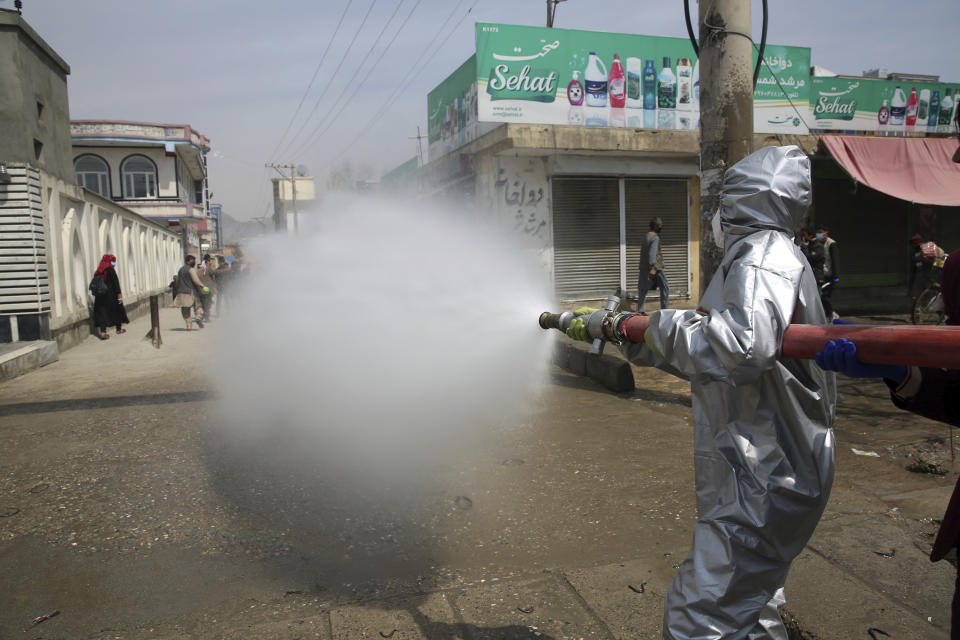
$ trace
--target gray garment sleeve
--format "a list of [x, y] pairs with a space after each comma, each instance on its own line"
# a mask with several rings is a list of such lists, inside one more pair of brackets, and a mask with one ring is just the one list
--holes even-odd
[[648, 258], [649, 266], [655, 265], [659, 251], [660, 238], [659, 235], [656, 235], [649, 244], [648, 249]]
[[200, 278], [196, 267], [192, 267], [189, 272], [192, 281], [197, 288], [198, 286], [198, 291], [202, 292], [204, 285]]
[[664, 310], [653, 313], [644, 345], [625, 345], [621, 348], [627, 358], [639, 365], [652, 365], [685, 378], [701, 376], [728, 381], [733, 384], [755, 380], [765, 371], [775, 366], [785, 329], [789, 323], [796, 297], [795, 285], [787, 278], [754, 265], [740, 267], [734, 266], [722, 283], [717, 277], [711, 286], [722, 286], [722, 303], [706, 315], [690, 310]]

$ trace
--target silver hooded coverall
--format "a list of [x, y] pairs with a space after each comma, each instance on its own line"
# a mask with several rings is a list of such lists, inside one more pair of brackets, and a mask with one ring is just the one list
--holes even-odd
[[793, 241], [793, 231], [801, 224], [811, 201], [810, 161], [797, 146], [762, 148], [726, 170], [720, 214], [725, 238], [725, 255], [697, 310], [664, 310], [652, 314], [645, 344], [624, 344], [623, 353], [634, 363], [655, 366], [690, 380], [694, 421], [694, 456], [698, 515], [692, 548], [666, 594], [663, 636], [667, 640], [771, 638], [787, 640], [787, 633], [777, 613], [790, 564], [808, 542], [826, 506], [834, 475], [835, 448], [832, 428], [836, 404], [835, 374], [823, 371], [811, 360], [782, 359], [779, 354], [785, 329], [789, 323], [825, 324], [825, 317], [813, 271]]

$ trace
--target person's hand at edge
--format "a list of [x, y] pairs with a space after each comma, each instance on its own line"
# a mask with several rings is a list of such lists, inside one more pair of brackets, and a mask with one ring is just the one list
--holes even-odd
[[885, 378], [897, 382], [902, 381], [907, 373], [907, 368], [902, 365], [883, 365], [863, 363], [856, 357], [856, 346], [854, 342], [840, 337], [836, 342], [831, 340], [827, 342], [822, 351], [816, 354], [815, 361], [824, 370], [842, 373], [852, 378]]

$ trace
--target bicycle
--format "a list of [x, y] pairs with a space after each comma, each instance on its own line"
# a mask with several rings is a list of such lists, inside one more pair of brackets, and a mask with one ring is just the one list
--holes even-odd
[[912, 323], [916, 325], [939, 325], [943, 324], [946, 318], [941, 286], [939, 283], [933, 283], [921, 292], [914, 304], [911, 316]]
[[931, 283], [917, 296], [912, 307], [911, 320], [914, 325], [942, 325], [946, 319], [945, 308], [940, 281], [945, 260], [942, 256], [934, 261], [931, 271]]

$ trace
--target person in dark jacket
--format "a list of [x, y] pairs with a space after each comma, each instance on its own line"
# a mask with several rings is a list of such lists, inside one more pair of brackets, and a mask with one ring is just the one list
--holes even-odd
[[[191, 311], [199, 301], [200, 296], [209, 294], [210, 290], [201, 280], [196, 268], [196, 257], [192, 255], [186, 255], [185, 265], [181, 267], [175, 279], [175, 285], [174, 289], [175, 297], [173, 302], [174, 306], [180, 307], [187, 331], [192, 331]], [[204, 328], [203, 320], [198, 312], [196, 319], [199, 328]]]
[[[899, 408], [954, 426], [960, 426], [960, 371], [934, 368], [863, 364], [857, 360], [855, 342], [842, 339], [836, 342], [830, 341], [816, 357], [817, 362], [823, 369], [841, 372], [851, 377], [868, 378], [882, 378], [890, 389], [892, 402]], [[930, 555], [931, 562], [941, 560], [954, 550], [960, 551], [960, 479], [958, 479]], [[949, 254], [944, 266], [942, 290], [948, 325], [960, 325], [960, 249]], [[958, 571], [952, 605], [951, 640], [960, 640], [960, 568]]]
[[661, 217], [655, 217], [650, 222], [650, 230], [647, 234], [642, 258], [639, 265], [638, 288], [638, 311], [645, 316], [645, 299], [648, 291], [652, 288], [659, 288], [661, 309], [667, 309], [669, 305], [669, 288], [664, 271], [664, 262], [662, 254], [660, 234], [662, 230], [663, 224]]
[[833, 306], [831, 298], [834, 287], [839, 283], [839, 249], [836, 241], [829, 236], [829, 229], [823, 224], [816, 227], [815, 243], [820, 243], [823, 251], [823, 263], [819, 270], [815, 272], [820, 288], [820, 295], [828, 323], [838, 317]]
[[801, 232], [800, 241], [799, 245], [802, 252], [807, 259], [814, 273], [818, 279], [818, 285], [820, 276], [823, 272], [825, 261], [825, 251], [824, 244], [820, 242], [816, 239], [814, 230], [809, 227], [804, 227]]
[[121, 325], [129, 322], [123, 303], [123, 298], [118, 276], [115, 269], [117, 257], [111, 254], [104, 254], [94, 275], [102, 278], [108, 287], [106, 293], [95, 295], [93, 312], [95, 326], [99, 329], [98, 337], [102, 340], [108, 339], [107, 327], [115, 326], [117, 335], [127, 332]]

